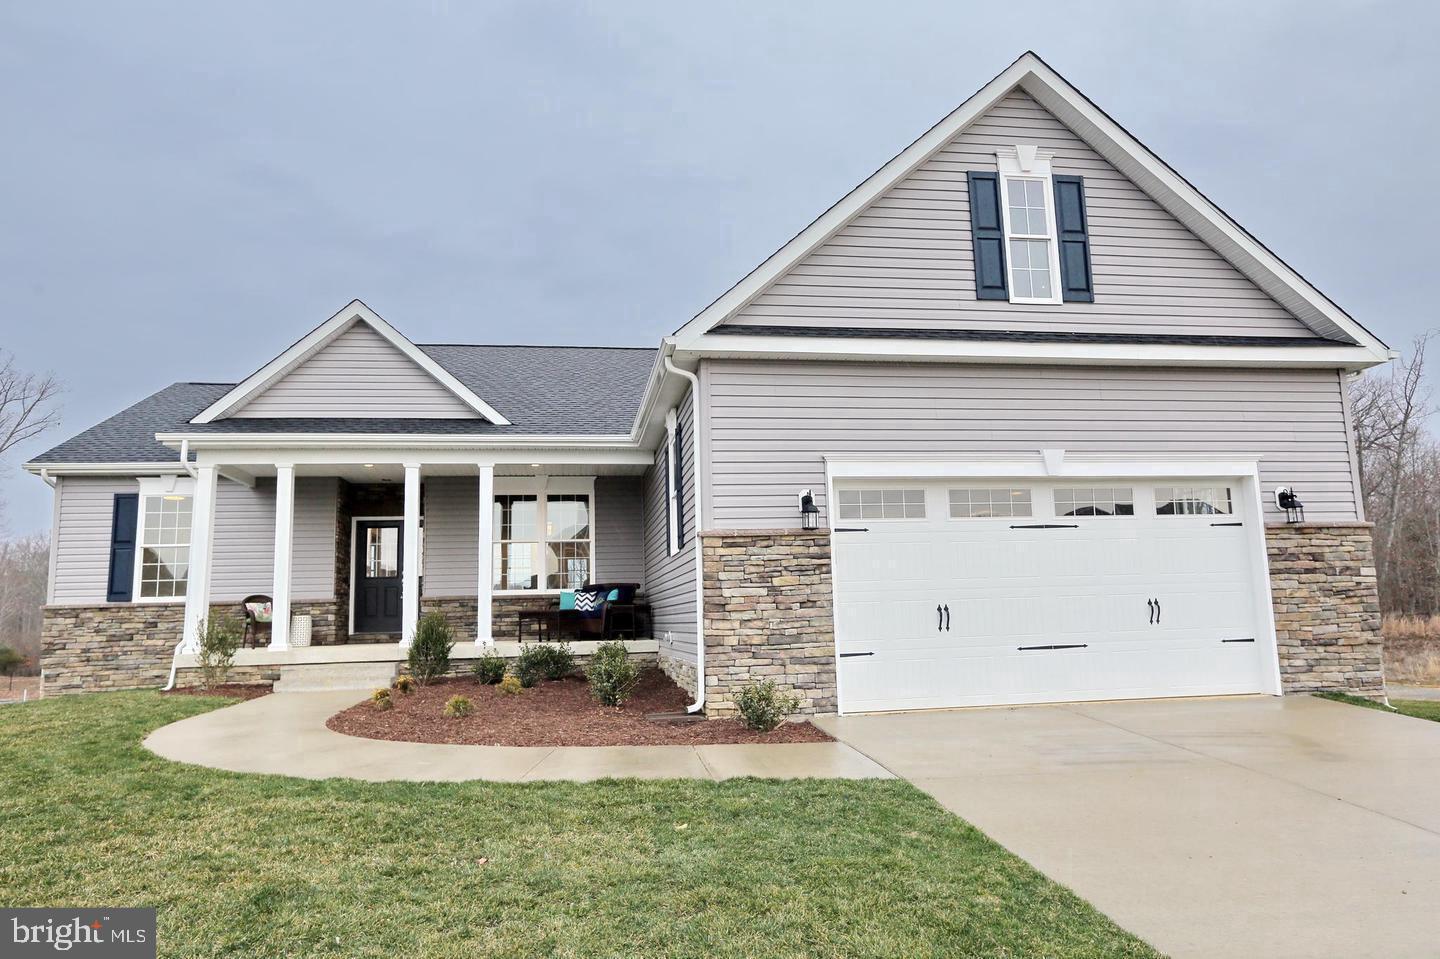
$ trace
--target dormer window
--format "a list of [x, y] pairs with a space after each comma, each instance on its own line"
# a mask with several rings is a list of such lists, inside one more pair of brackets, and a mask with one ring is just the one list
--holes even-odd
[[1050, 154], [1035, 147], [1021, 145], [1011, 149], [997, 151], [1009, 281], [1009, 301], [1013, 303], [1058, 304], [1061, 300], [1057, 282], [1060, 266], [1052, 203], [1054, 194], [1050, 168]]

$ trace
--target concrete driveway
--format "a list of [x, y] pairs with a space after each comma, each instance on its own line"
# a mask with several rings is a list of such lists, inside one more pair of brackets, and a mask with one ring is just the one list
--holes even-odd
[[1440, 725], [1303, 696], [1161, 701], [967, 710], [822, 719], [817, 724], [923, 790], [1052, 878], [1078, 892], [1121, 925], [1174, 957], [1440, 957]]

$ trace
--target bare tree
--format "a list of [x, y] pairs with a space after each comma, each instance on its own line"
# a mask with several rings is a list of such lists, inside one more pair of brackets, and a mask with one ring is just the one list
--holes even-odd
[[62, 389], [53, 375], [29, 373], [16, 368], [12, 354], [0, 350], [0, 456], [14, 446], [32, 438], [58, 424], [60, 414], [55, 402]]
[[14, 649], [33, 666], [38, 664], [41, 650], [41, 613], [46, 599], [49, 553], [48, 536], [38, 534], [0, 542], [0, 645]]

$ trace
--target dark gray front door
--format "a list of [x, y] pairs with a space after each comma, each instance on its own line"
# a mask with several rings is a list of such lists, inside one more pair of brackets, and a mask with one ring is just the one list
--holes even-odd
[[398, 633], [401, 629], [402, 616], [403, 546], [402, 520], [371, 520], [357, 522], [354, 546], [355, 590], [352, 600], [354, 607], [354, 633]]

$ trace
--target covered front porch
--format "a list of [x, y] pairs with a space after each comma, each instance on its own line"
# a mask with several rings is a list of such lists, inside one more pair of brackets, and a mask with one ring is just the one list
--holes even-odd
[[[205, 622], [216, 615], [242, 615], [244, 599], [269, 598], [270, 626], [236, 656], [236, 667], [403, 661], [422, 615], [433, 611], [444, 615], [457, 640], [454, 656], [461, 661], [491, 650], [503, 656], [518, 653], [522, 627], [532, 640], [548, 633], [573, 639], [580, 656], [604, 638], [622, 639], [636, 652], [652, 652], [644, 590], [646, 541], [643, 475], [653, 456], [634, 450], [533, 449], [482, 456], [391, 447], [196, 450], [191, 475], [177, 481], [190, 487], [190, 536], [179, 666], [192, 665]], [[583, 630], [556, 630], [552, 612], [563, 594], [589, 584], [626, 584], [638, 588], [628, 614]]]

